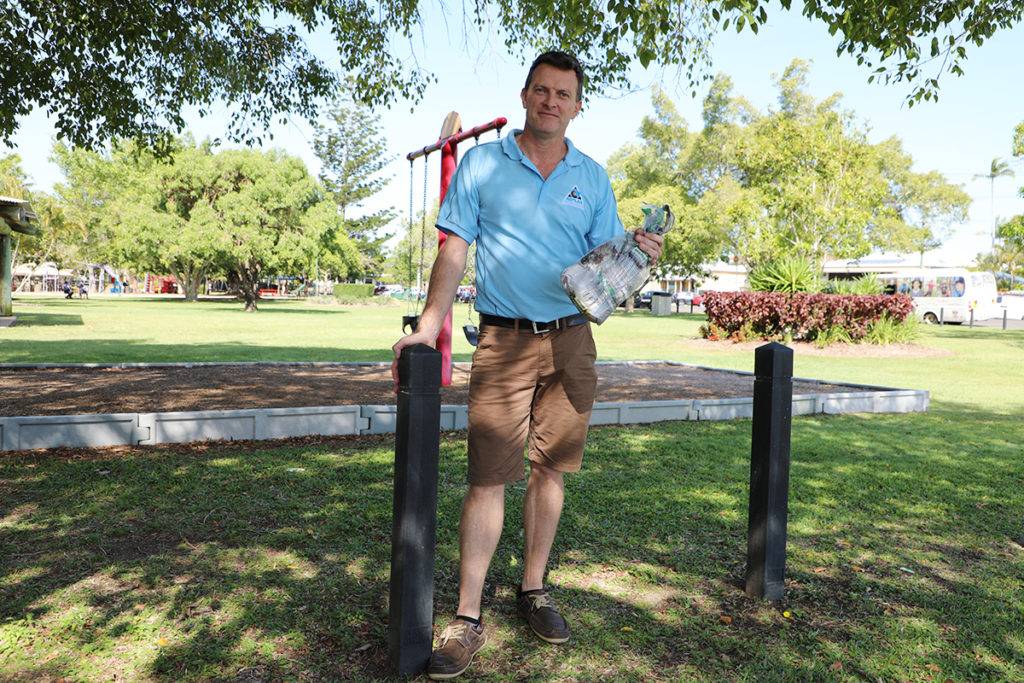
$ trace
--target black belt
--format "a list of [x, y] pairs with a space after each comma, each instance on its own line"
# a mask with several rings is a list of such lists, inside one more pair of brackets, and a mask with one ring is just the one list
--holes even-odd
[[481, 325], [489, 325], [520, 330], [529, 330], [536, 334], [567, 328], [588, 322], [588, 318], [582, 314], [578, 314], [547, 322], [538, 322], [527, 319], [502, 317], [483, 313], [479, 314]]

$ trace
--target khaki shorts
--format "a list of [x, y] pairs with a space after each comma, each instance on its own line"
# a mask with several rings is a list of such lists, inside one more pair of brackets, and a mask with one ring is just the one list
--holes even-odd
[[489, 325], [482, 326], [471, 372], [468, 412], [468, 437], [469, 483], [473, 485], [507, 484], [525, 478], [524, 447], [529, 443], [528, 459], [561, 472], [575, 472], [580, 469], [597, 382], [595, 367], [596, 351], [589, 322], [564, 329], [538, 334], [529, 329], [519, 330]]

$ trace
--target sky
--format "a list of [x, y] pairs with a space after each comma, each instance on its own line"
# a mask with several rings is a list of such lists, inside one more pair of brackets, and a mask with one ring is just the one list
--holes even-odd
[[[908, 105], [909, 85], [867, 84], [869, 70], [847, 55], [835, 56], [836, 38], [830, 36], [824, 25], [776, 8], [759, 33], [726, 31], [715, 36], [710, 73], [727, 73], [734, 83], [733, 94], [745, 96], [760, 112], [777, 106], [777, 90], [772, 80], [797, 57], [809, 61], [808, 91], [818, 100], [841, 91], [844, 104], [868, 130], [872, 143], [898, 136], [918, 172], [939, 171], [951, 183], [960, 184], [973, 200], [968, 222], [956, 226], [941, 248], [926, 257], [927, 265], [969, 265], [977, 254], [990, 249], [993, 220], [1024, 214], [1024, 202], [1017, 189], [1024, 186], [1024, 160], [1011, 157], [1013, 128], [1024, 119], [1024, 90], [1014, 83], [1024, 63], [1024, 26], [998, 33], [981, 47], [970, 47], [963, 76], [941, 75], [939, 100]], [[385, 191], [365, 204], [366, 211], [393, 205], [403, 218], [391, 230], [407, 230], [410, 199], [410, 165], [404, 156], [437, 140], [444, 118], [451, 110], [459, 113], [465, 130], [503, 116], [510, 122], [505, 132], [522, 126], [523, 111], [519, 96], [528, 67], [507, 55], [500, 40], [485, 34], [463, 36], [461, 18], [428, 16], [423, 34], [392, 49], [413, 52], [420, 65], [438, 77], [418, 103], [402, 102], [379, 113], [391, 160], [385, 174], [392, 179]], [[661, 72], [636, 66], [631, 74], [639, 87], [635, 91], [589, 98], [582, 114], [570, 124], [567, 135], [579, 149], [603, 164], [620, 146], [635, 141], [643, 117], [652, 113], [650, 85], [658, 84], [669, 94], [692, 132], [701, 130], [701, 101], [708, 87], [704, 86], [694, 99], [671, 67]], [[47, 160], [55, 131], [43, 113], [35, 112], [22, 120], [15, 148], [36, 189], [49, 190], [62, 179], [57, 168]], [[264, 143], [302, 157], [314, 175], [321, 166], [312, 151], [312, 126], [297, 119], [271, 129], [273, 139]], [[430, 202], [437, 196], [441, 154], [435, 153], [413, 164], [412, 194], [415, 211], [423, 206], [424, 169]], [[189, 113], [190, 129], [196, 139], [225, 136], [227, 119], [215, 115], [203, 119]], [[1016, 177], [975, 178], [988, 172], [994, 157], [1009, 162]], [[317, 54], [331, 55], [329, 39], [314, 35], [309, 43]], [[494, 139], [496, 133], [486, 133], [481, 140]]]

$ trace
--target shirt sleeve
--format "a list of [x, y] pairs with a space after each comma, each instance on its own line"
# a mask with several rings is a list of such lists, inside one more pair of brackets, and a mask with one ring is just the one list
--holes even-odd
[[441, 205], [436, 223], [437, 228], [449, 234], [455, 234], [471, 244], [476, 240], [479, 234], [479, 223], [480, 209], [477, 183], [473, 182], [473, 155], [470, 151], [458, 165], [447, 190], [444, 201]]
[[597, 167], [603, 180], [601, 184], [602, 190], [596, 208], [588, 237], [588, 249], [591, 249], [621, 234], [625, 229], [617, 213], [617, 203], [608, 177], [603, 168]]

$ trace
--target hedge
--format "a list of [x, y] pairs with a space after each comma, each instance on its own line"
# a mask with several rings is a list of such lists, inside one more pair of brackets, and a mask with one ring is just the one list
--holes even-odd
[[333, 293], [335, 298], [355, 298], [372, 297], [374, 292], [374, 284], [352, 283], [340, 283], [334, 285]]
[[706, 293], [703, 303], [710, 324], [705, 328], [705, 337], [785, 339], [812, 341], [831, 332], [837, 327], [844, 329], [852, 341], [864, 338], [871, 324], [884, 317], [902, 323], [914, 310], [913, 298], [903, 294], [856, 295], [850, 294], [755, 292], [712, 292]]

